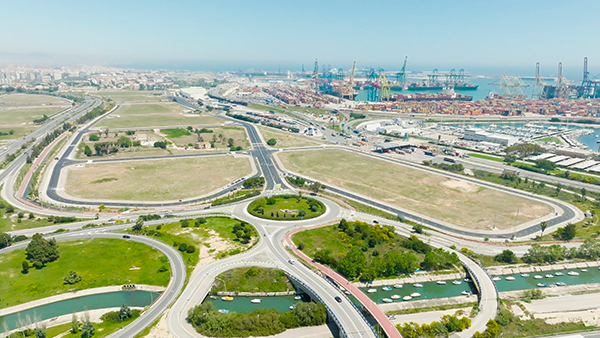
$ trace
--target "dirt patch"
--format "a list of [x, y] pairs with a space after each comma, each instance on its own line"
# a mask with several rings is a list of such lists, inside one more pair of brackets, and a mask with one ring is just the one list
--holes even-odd
[[474, 184], [465, 181], [453, 180], [449, 180], [439, 183], [442, 185], [449, 188], [458, 190], [462, 192], [473, 193], [471, 192], [476, 192], [478, 191], [480, 187]]

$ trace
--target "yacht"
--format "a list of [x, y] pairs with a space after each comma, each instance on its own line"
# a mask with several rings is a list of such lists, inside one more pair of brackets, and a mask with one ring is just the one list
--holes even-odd
[[531, 276], [527, 273], [523, 273], [522, 275], [521, 273], [521, 277], [527, 277]]
[[399, 299], [402, 297], [398, 295], [393, 295], [392, 294], [391, 299]]
[[555, 285], [560, 286], [566, 286], [567, 284], [565, 282], [559, 281], [555, 283], [557, 284]]
[[540, 275], [536, 275], [535, 274], [534, 279], [541, 279], [544, 278]]
[[464, 281], [468, 283], [472, 282], [473, 281], [469, 278], [465, 278]]
[[385, 286], [383, 287], [382, 288], [383, 291], [388, 291], [392, 290], [392, 287], [387, 286]]
[[392, 303], [393, 301], [392, 299], [388, 298], [383, 298], [383, 302], [388, 303]]
[[405, 296], [404, 295], [403, 300], [407, 301], [412, 299], [412, 297], [410, 296]]
[[369, 293], [373, 293], [377, 292], [377, 289], [373, 288], [369, 289], [366, 291]]
[[491, 279], [494, 281], [500, 281], [501, 279], [501, 277], [496, 276]]
[[437, 281], [436, 283], [439, 285], [446, 285], [446, 281]]
[[223, 301], [233, 301], [233, 297], [229, 296], [226, 296], [221, 298]]
[[564, 273], [562, 272], [557, 272], [556, 271], [555, 276], [564, 276]]
[[413, 283], [413, 286], [418, 288], [423, 287], [423, 285], [419, 283], [415, 283], [414, 285]]
[[456, 280], [451, 283], [454, 285], [460, 285], [463, 283], [460, 281]]
[[550, 274], [546, 274], [545, 277], [547, 278], [551, 278], [555, 276], [551, 274]]
[[573, 271], [571, 271], [567, 273], [567, 275], [572, 276], [578, 276], [579, 274], [580, 273]]
[[419, 297], [422, 295], [419, 293], [415, 293], [417, 292], [413, 293], [409, 296], [414, 297]]
[[297, 295], [293, 298], [296, 300], [300, 300], [301, 298], [301, 296]]
[[219, 309], [218, 312], [221, 313], [229, 313], [230, 311], [226, 309]]
[[586, 269], [581, 269], [581, 272], [588, 272], [588, 270]]
[[261, 299], [254, 299], [250, 300], [250, 302], [256, 304], [261, 303]]
[[514, 281], [515, 279], [515, 277], [511, 276], [509, 276], [505, 278], [507, 281]]
[[471, 291], [470, 291], [464, 290], [466, 291], [462, 291], [461, 294], [464, 295], [468, 296], [472, 294]]
[[545, 283], [541, 283], [541, 282], [536, 285], [539, 287], [545, 287], [548, 285]]
[[404, 286], [401, 284], [394, 284], [393, 287], [397, 289], [401, 288]]

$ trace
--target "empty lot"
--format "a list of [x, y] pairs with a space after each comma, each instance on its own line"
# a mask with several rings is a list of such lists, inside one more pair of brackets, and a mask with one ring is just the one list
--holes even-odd
[[447, 222], [464, 227], [476, 229], [491, 229], [495, 222], [498, 229], [506, 229], [545, 215], [553, 210], [548, 205], [526, 198], [439, 175], [376, 159], [341, 150], [317, 150], [276, 153], [287, 169], [319, 180], [324, 183], [340, 187], [410, 210]]

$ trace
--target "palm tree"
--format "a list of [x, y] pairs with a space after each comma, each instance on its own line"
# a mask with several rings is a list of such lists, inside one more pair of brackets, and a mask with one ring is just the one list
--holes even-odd
[[543, 234], [548, 225], [546, 221], [542, 221], [540, 224], [541, 229], [542, 233], [542, 237], [543, 235]]

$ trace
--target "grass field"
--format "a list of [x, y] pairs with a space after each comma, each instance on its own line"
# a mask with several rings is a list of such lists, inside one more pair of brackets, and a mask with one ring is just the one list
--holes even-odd
[[126, 116], [120, 117], [104, 118], [94, 125], [94, 128], [104, 129], [105, 128], [126, 128], [147, 127], [180, 126], [188, 127], [189, 126], [224, 123], [224, 120], [211, 116], [203, 116], [195, 114], [188, 114], [184, 115], [163, 115], [141, 116]]
[[258, 128], [264, 139], [266, 141], [272, 138], [276, 139], [277, 143], [273, 148], [287, 148], [294, 147], [311, 146], [323, 144], [317, 140], [305, 137], [298, 136], [291, 133], [280, 132], [268, 127], [259, 126]]
[[118, 102], [133, 101], [169, 101], [168, 99], [162, 96], [162, 92], [140, 91], [127, 91], [125, 92], [99, 92], [94, 95], [96, 95], [105, 98], [111, 99]]
[[[42, 227], [54, 224], [55, 223], [48, 222], [47, 218], [38, 217], [37, 215], [34, 219], [29, 219], [29, 214], [31, 213], [21, 211], [20, 209], [14, 208], [14, 212], [10, 213], [6, 213], [9, 203], [0, 198], [0, 232], [4, 232], [27, 229]], [[21, 220], [21, 222], [18, 221], [18, 212], [22, 212], [24, 216]]]
[[28, 135], [33, 131], [40, 127], [40, 125], [36, 125], [30, 124], [32, 125], [7, 126], [0, 126], [0, 132], [8, 134], [6, 135], [0, 135], [0, 140], [11, 140], [19, 138]]
[[[183, 199], [198, 196], [212, 191], [250, 173], [251, 167], [247, 158], [234, 158], [230, 156], [212, 156], [203, 158], [171, 159], [123, 162], [117, 163], [102, 163], [87, 165], [83, 168], [70, 168], [67, 174], [66, 192], [73, 196], [94, 199], [133, 200], [142, 201], [161, 201]], [[102, 183], [91, 183], [107, 178], [116, 178], [116, 180], [106, 181]]]
[[[166, 286], [170, 278], [170, 272], [157, 273], [161, 265], [168, 264], [168, 260], [162, 253], [144, 244], [128, 241], [113, 239], [90, 239], [77, 241], [59, 242], [60, 258], [39, 270], [33, 268], [26, 274], [21, 273], [21, 264], [25, 259], [25, 249], [17, 250], [0, 256], [0, 309], [55, 295], [73, 291], [106, 286], [128, 284], [144, 284]], [[70, 270], [74, 270], [82, 277], [82, 281], [73, 285], [65, 285], [63, 277], [67, 276]]]
[[[326, 210], [325, 206], [320, 202], [316, 200], [303, 197], [299, 199], [297, 195], [281, 195], [279, 196], [271, 197], [275, 203], [271, 204], [268, 203], [269, 199], [263, 198], [258, 199], [249, 204], [248, 208], [248, 212], [256, 217], [263, 218], [281, 220], [287, 220], [292, 221], [298, 219], [309, 219], [317, 217], [323, 214]], [[309, 203], [314, 204], [316, 208], [315, 211], [312, 211]], [[304, 210], [305, 216], [300, 216], [299, 211]], [[257, 211], [262, 208], [263, 212]]]
[[121, 116], [128, 115], [153, 114], [172, 114], [181, 113], [187, 110], [177, 104], [170, 102], [161, 103], [155, 102], [157, 103], [141, 104], [130, 104], [122, 105], [112, 114]]
[[443, 176], [340, 150], [320, 150], [318, 151], [301, 151], [277, 154], [287, 169], [316, 179], [328, 184], [344, 188], [407, 209], [416, 211], [434, 218], [460, 226], [477, 229], [491, 229], [495, 222], [498, 229], [506, 229], [522, 223], [545, 215], [552, 211], [550, 207], [542, 203], [492, 189], [485, 188], [466, 182], [447, 178]]
[[[234, 146], [240, 146], [247, 150], [250, 146], [245, 128], [239, 127], [210, 127], [209, 129], [213, 131], [212, 133], [203, 133], [199, 134], [205, 142], [215, 141], [214, 144], [217, 149], [221, 148], [223, 149], [228, 148], [228, 138], [234, 138]], [[198, 141], [198, 134], [188, 132], [184, 129], [167, 130], [167, 133], [163, 128], [160, 133], [167, 134], [167, 138], [177, 145], [182, 146], [192, 143], [193, 144]], [[223, 138], [218, 138], [220, 134]]]
[[67, 100], [62, 98], [51, 96], [46, 95], [30, 94], [9, 94], [5, 95], [0, 95], [0, 106], [5, 105], [15, 106], [34, 105], [59, 105], [68, 106], [71, 104]]
[[557, 144], [562, 145], [563, 143], [560, 138], [553, 136], [552, 137], [548, 137], [540, 139], [538, 140], [540, 141], [552, 143], [556, 143]]
[[0, 110], [0, 126], [19, 125], [25, 123], [31, 123], [35, 119], [42, 118], [43, 114], [48, 116], [64, 109], [64, 107], [56, 106], [46, 107], [22, 108], [5, 108]]
[[228, 291], [241, 292], [282, 292], [295, 290], [282, 270], [273, 269], [258, 267], [245, 267], [243, 268], [237, 268], [229, 270], [217, 276], [210, 292]]

